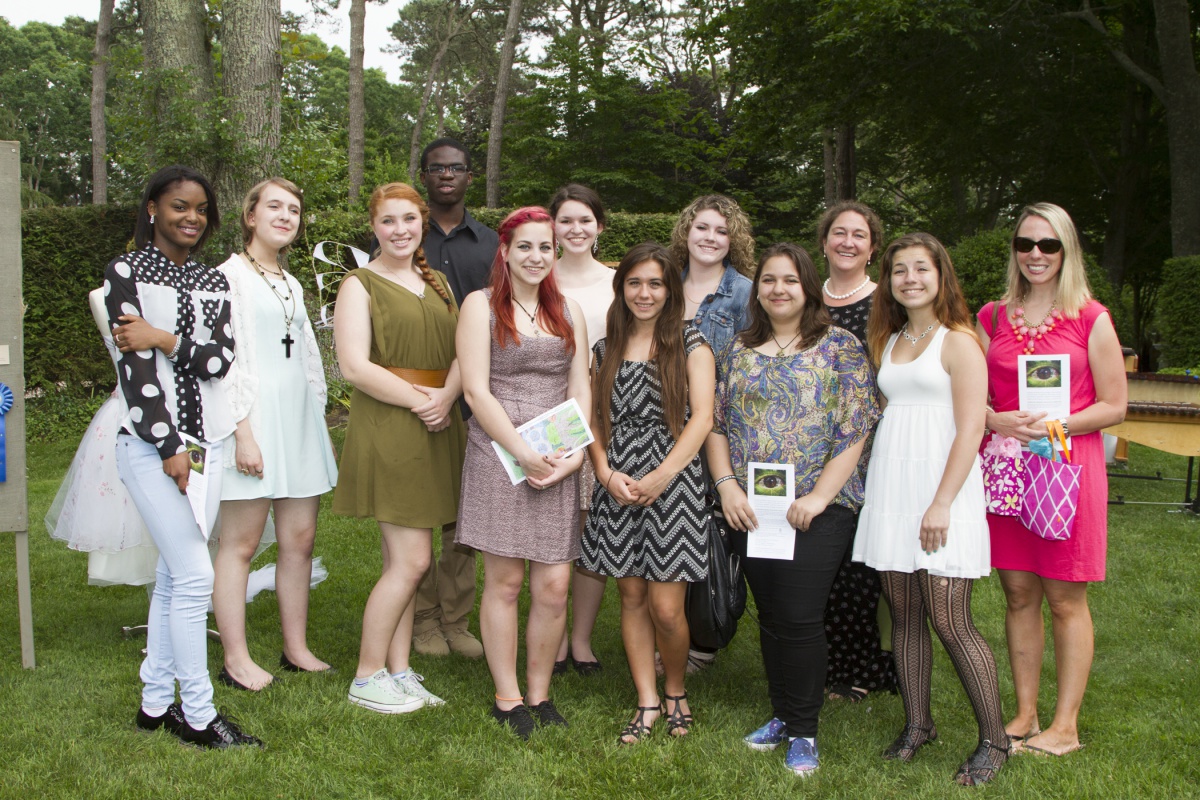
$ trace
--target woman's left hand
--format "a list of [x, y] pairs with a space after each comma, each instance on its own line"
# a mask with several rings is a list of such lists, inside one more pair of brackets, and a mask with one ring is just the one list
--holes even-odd
[[794, 500], [789, 507], [786, 514], [786, 518], [791, 525], [801, 531], [807, 531], [813, 519], [823, 513], [828, 506], [827, 502], [813, 495], [809, 494]]
[[458, 396], [448, 389], [427, 387], [414, 384], [413, 388], [428, 396], [428, 401], [411, 409], [426, 426], [430, 432], [438, 432], [449, 426], [451, 419], [451, 411]]
[[922, 549], [928, 554], [932, 554], [946, 545], [950, 518], [949, 507], [935, 502], [928, 508], [923, 517], [920, 528], [920, 540]]
[[151, 325], [142, 317], [132, 314], [126, 314], [118, 318], [123, 324], [113, 327], [113, 335], [114, 343], [121, 353], [151, 350], [157, 347], [167, 352], [174, 348], [175, 336]]
[[668, 475], [660, 468], [653, 470], [636, 482], [637, 492], [637, 504], [646, 508], [657, 500], [670, 482], [673, 476]]
[[583, 460], [583, 450], [567, 457], [549, 457], [549, 462], [552, 468], [551, 474], [547, 477], [540, 480], [529, 475], [526, 479], [529, 485], [538, 490], [547, 488], [560, 482], [579, 470]]

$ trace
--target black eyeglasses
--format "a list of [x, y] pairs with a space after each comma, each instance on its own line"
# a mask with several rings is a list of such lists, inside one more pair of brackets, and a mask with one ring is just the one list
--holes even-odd
[[1063, 244], [1061, 240], [1050, 238], [1041, 239], [1036, 241], [1026, 237], [1015, 237], [1013, 240], [1013, 247], [1017, 252], [1024, 253], [1029, 253], [1036, 247], [1044, 254], [1049, 255], [1056, 254], [1062, 250]]
[[454, 164], [448, 165], [436, 164], [426, 165], [423, 171], [427, 174], [436, 175], [440, 176], [448, 172], [454, 175], [461, 175], [469, 172], [469, 167], [463, 164]]

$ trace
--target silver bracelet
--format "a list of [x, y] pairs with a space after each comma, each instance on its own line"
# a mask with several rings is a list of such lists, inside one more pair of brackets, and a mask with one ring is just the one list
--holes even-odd
[[713, 482], [713, 487], [714, 489], [718, 487], [723, 483], [727, 481], [735, 479], [735, 475], [730, 474], [718, 479]]
[[165, 354], [168, 360], [174, 360], [178, 354], [182, 344], [182, 336], [177, 335], [175, 344], [169, 353]]

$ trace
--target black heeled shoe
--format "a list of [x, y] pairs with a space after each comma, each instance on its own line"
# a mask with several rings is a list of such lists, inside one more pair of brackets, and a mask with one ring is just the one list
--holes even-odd
[[899, 735], [887, 749], [883, 752], [882, 757], [888, 760], [899, 760], [905, 762], [911, 761], [920, 747], [937, 739], [936, 726], [931, 725], [927, 728], [923, 728], [910, 724], [906, 724]]
[[972, 755], [961, 765], [955, 777], [956, 783], [965, 786], [978, 786], [988, 783], [993, 780], [1001, 767], [1007, 762], [1011, 749], [1008, 745], [1002, 746], [993, 743], [989, 740], [985, 739], [980, 741], [979, 745]]

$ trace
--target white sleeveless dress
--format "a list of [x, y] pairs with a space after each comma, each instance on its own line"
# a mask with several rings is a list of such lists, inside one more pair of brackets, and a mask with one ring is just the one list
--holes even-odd
[[892, 364], [891, 354], [899, 335], [893, 333], [883, 354], [877, 382], [888, 403], [877, 431], [866, 478], [865, 503], [861, 510], [852, 558], [877, 570], [910, 573], [923, 569], [936, 576], [978, 578], [990, 574], [990, 545], [979, 460], [975, 460], [960, 491], [951, 504], [951, 519], [946, 546], [929, 555], [920, 546], [920, 524], [941, 479], [955, 434], [950, 376], [945, 372], [940, 356], [947, 329], [941, 326], [924, 352], [908, 364]]

